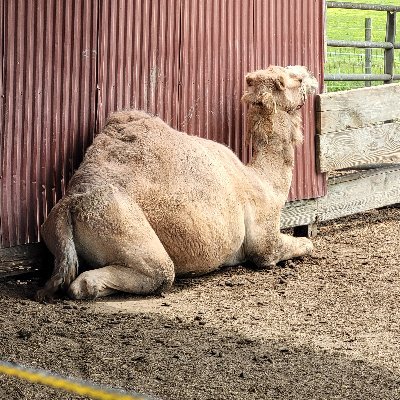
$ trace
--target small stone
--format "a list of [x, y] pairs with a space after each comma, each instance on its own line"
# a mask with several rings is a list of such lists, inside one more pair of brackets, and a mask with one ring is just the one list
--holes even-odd
[[283, 347], [279, 349], [280, 352], [284, 354], [286, 354], [290, 353], [290, 349], [286, 348], [287, 347]]
[[211, 355], [213, 355], [213, 356], [221, 358], [222, 356], [222, 352], [218, 350], [214, 349], [211, 350]]
[[21, 330], [17, 332], [17, 337], [21, 339], [27, 340], [32, 336], [32, 332], [29, 331], [24, 329], [21, 329]]
[[178, 341], [173, 341], [169, 343], [169, 347], [175, 348], [182, 347], [182, 343]]
[[132, 357], [132, 361], [144, 361], [145, 359], [145, 355], [141, 354], [138, 354]]

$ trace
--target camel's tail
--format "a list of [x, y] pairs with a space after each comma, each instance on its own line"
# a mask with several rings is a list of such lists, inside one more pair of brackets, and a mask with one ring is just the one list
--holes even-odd
[[74, 242], [72, 219], [67, 198], [63, 200], [55, 206], [42, 226], [41, 231], [42, 236], [48, 248], [53, 254], [55, 258], [54, 265], [54, 269], [51, 277], [47, 282], [44, 288], [38, 292], [37, 296], [39, 300], [50, 298], [61, 288], [66, 290], [72, 282], [77, 277], [78, 271], [78, 257]]

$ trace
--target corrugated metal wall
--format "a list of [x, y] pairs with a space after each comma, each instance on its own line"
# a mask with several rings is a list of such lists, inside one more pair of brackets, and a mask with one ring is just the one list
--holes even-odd
[[179, 61], [181, 28], [180, 10], [182, 0], [148, 0], [144, 1], [134, 0], [100, 0], [99, 61], [99, 123], [102, 127], [109, 112], [115, 110], [125, 108], [137, 108], [146, 110], [159, 115], [168, 123], [176, 127], [178, 122]]
[[96, 103], [96, 65], [97, 61], [98, 7], [97, 0], [76, 0], [69, 2], [58, 0], [16, 0], [2, 1], [4, 26], [3, 32], [4, 53], [2, 70], [3, 78], [1, 128], [1, 245], [5, 247], [39, 241], [38, 226], [42, 223], [49, 210], [61, 197], [74, 168], [78, 166], [85, 150], [92, 140], [95, 131]]
[[[0, 0], [0, 55], [3, 61], [0, 73], [0, 136], [1, 142], [0, 221], [1, 247], [39, 241], [38, 227], [50, 209], [61, 198], [69, 179], [81, 160], [96, 131], [102, 127], [109, 112], [117, 109], [135, 107], [156, 113], [177, 129], [229, 144], [245, 162], [250, 154], [242, 140], [245, 129], [244, 109], [240, 102], [246, 72], [273, 64], [303, 64], [308, 66], [322, 82], [323, 54], [323, 0], [79, 0], [69, 1], [57, 0]], [[315, 173], [313, 108], [310, 101], [305, 110], [305, 144], [297, 153], [296, 171], [290, 199], [319, 197], [325, 192], [324, 177]]]

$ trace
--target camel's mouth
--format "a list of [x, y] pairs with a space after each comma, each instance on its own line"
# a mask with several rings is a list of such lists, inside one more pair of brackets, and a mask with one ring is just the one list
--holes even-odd
[[306, 98], [310, 94], [318, 92], [319, 86], [317, 79], [313, 75], [306, 67], [297, 65], [295, 66], [288, 66], [284, 69], [289, 73], [289, 77], [299, 80], [301, 82], [300, 91], [302, 95]]

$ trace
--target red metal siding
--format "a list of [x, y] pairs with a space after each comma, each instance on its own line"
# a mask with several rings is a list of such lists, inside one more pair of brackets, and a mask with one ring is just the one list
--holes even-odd
[[178, 123], [181, 130], [227, 144], [246, 162], [249, 157], [249, 149], [244, 144], [244, 108], [240, 101], [244, 88], [244, 75], [253, 69], [254, 46], [253, 41], [254, 30], [253, 26], [254, 12], [254, 5], [252, 1], [233, 2], [229, 0], [201, 0], [196, 2], [184, 1], [182, 9], [182, 40], [180, 75], [179, 119]]
[[68, 2], [57, 0], [16, 0], [3, 2], [4, 25], [3, 29], [4, 43], [3, 83], [1, 125], [2, 129], [1, 188], [1, 245], [5, 247], [39, 241], [38, 227], [54, 204], [61, 198], [67, 182], [82, 158], [84, 151], [92, 140], [95, 129], [96, 64], [97, 30], [97, 0], [79, 0]]
[[110, 111], [131, 108], [143, 109], [158, 115], [171, 125], [177, 127], [179, 78], [180, 14], [181, 0], [165, 0], [161, 2], [157, 0], [102, 0], [100, 10], [99, 55], [99, 104], [98, 113], [100, 127], [104, 124], [106, 118]]
[[[323, 46], [323, 0], [76, 0], [68, 2], [61, 0], [0, 0], [1, 58], [0, 85], [1, 95], [0, 136], [1, 142], [0, 211], [1, 247], [39, 241], [38, 228], [50, 209], [61, 197], [68, 181], [94, 135], [103, 126], [109, 111], [132, 107], [144, 109], [159, 115], [171, 125], [184, 131], [226, 143], [246, 162], [250, 151], [243, 141], [245, 129], [245, 110], [240, 100], [244, 87], [245, 72], [272, 65], [304, 64], [312, 70], [322, 84]], [[313, 103], [309, 101], [304, 112], [305, 132], [304, 146], [298, 150], [295, 175], [289, 199], [301, 199], [322, 196], [325, 192], [324, 176], [315, 174]]]

